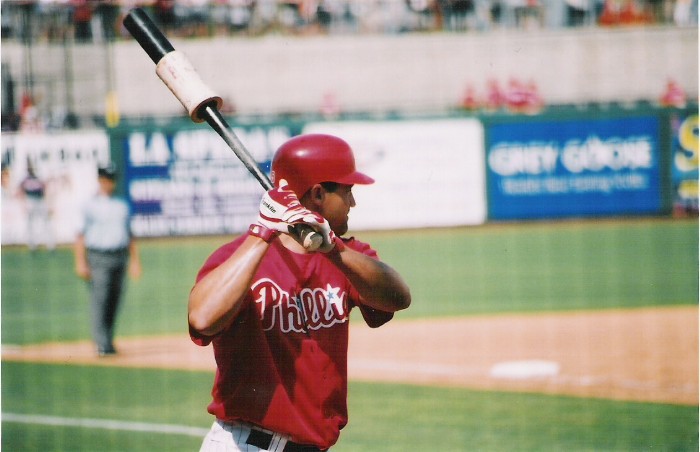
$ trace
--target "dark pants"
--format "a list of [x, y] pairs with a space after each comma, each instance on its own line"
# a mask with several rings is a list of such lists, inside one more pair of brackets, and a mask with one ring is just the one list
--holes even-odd
[[104, 251], [88, 250], [87, 257], [91, 275], [90, 287], [91, 297], [91, 326], [93, 339], [99, 351], [104, 352], [114, 351], [113, 343], [115, 322], [121, 298], [128, 261], [128, 251], [125, 249], [116, 251]]

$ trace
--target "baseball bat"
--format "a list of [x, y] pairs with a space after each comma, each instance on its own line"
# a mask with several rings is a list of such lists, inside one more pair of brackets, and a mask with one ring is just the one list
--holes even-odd
[[[133, 8], [125, 17], [122, 23], [156, 65], [156, 73], [185, 108], [193, 121], [199, 123], [206, 121], [209, 125], [225, 142], [247, 169], [259, 182], [266, 191], [272, 189], [273, 185], [269, 178], [260, 168], [250, 153], [236, 135], [221, 114], [220, 109], [223, 103], [221, 98], [203, 82], [192, 65], [183, 53], [176, 50], [144, 11], [139, 8]], [[319, 248], [323, 240], [320, 234], [308, 225], [300, 224], [293, 227], [292, 232], [305, 249], [313, 251]]]

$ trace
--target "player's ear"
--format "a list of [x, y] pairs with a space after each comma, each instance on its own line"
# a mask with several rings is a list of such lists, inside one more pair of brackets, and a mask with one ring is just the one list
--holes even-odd
[[308, 191], [306, 195], [308, 197], [308, 201], [312, 203], [315, 211], [322, 205], [325, 195], [325, 190], [321, 184], [314, 184]]

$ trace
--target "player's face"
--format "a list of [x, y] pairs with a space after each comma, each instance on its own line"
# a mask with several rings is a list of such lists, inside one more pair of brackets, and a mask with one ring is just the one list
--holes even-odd
[[321, 210], [321, 214], [327, 221], [336, 235], [341, 236], [348, 231], [349, 210], [355, 206], [355, 200], [352, 191], [352, 185], [339, 185], [335, 191], [331, 192], [326, 191], [323, 201]]

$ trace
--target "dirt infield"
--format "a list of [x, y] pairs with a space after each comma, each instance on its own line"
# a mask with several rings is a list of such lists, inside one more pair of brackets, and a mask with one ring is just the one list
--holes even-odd
[[[417, 384], [454, 386], [488, 390], [521, 391], [638, 401], [698, 405], [698, 307], [670, 307], [569, 313], [485, 316], [431, 320], [394, 321], [374, 331], [358, 323], [352, 325], [349, 355], [349, 377], [354, 380], [398, 382]], [[59, 343], [17, 347], [2, 346], [2, 360], [181, 369], [214, 370], [211, 348], [198, 348], [185, 334], [170, 337], [127, 338], [116, 341], [121, 354], [116, 357], [97, 359], [90, 343]]]

